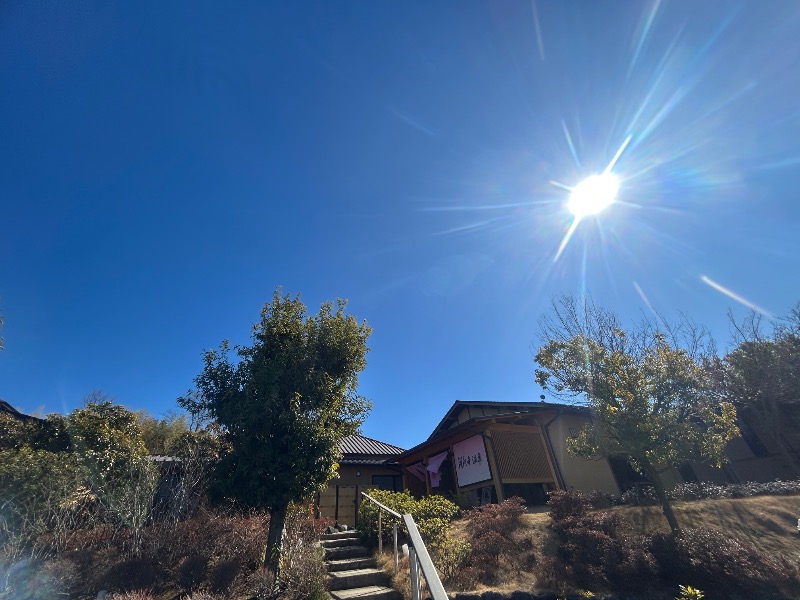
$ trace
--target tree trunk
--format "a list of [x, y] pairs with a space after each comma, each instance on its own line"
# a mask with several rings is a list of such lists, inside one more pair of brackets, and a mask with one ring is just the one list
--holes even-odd
[[286, 503], [273, 507], [270, 513], [270, 520], [268, 533], [267, 546], [264, 558], [264, 566], [270, 568], [275, 575], [276, 582], [279, 578], [279, 574], [282, 538], [288, 505]]
[[680, 526], [674, 513], [666, 492], [662, 484], [654, 467], [647, 461], [639, 461], [643, 468], [645, 476], [650, 480], [653, 485], [656, 495], [661, 504], [663, 513], [667, 520], [672, 532], [676, 532], [680, 530]]

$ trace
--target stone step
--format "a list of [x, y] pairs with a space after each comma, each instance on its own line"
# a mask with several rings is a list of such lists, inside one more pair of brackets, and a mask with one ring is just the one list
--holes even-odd
[[397, 591], [391, 588], [382, 586], [365, 586], [367, 587], [353, 588], [345, 590], [331, 591], [330, 594], [334, 600], [348, 600], [352, 599], [365, 600], [402, 600], [402, 595]]
[[327, 567], [329, 572], [341, 571], [374, 567], [376, 566], [376, 560], [371, 557], [358, 557], [354, 558], [349, 558], [338, 560], [332, 560], [327, 562]]
[[319, 542], [320, 546], [324, 548], [331, 548], [351, 546], [355, 546], [359, 545], [360, 541], [358, 537], [350, 537], [348, 538], [343, 538], [335, 539], [323, 540]]
[[329, 534], [325, 534], [321, 535], [320, 540], [326, 540], [347, 539], [354, 538], [358, 539], [359, 535], [358, 531], [350, 530], [349, 531], [339, 532]]
[[388, 586], [391, 582], [390, 576], [382, 570], [374, 568], [363, 568], [329, 573], [328, 582], [330, 590], [343, 590], [353, 588], [363, 588], [369, 586]]
[[339, 560], [347, 558], [365, 557], [369, 557], [371, 554], [367, 548], [360, 546], [346, 546], [342, 547], [325, 548], [325, 557], [326, 561], [330, 561]]

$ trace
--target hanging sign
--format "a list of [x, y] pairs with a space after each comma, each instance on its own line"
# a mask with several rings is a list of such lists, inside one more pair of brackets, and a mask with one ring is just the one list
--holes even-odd
[[453, 445], [453, 458], [456, 470], [459, 487], [462, 487], [491, 479], [491, 474], [486, 453], [484, 441], [482, 435], [477, 435], [457, 443]]

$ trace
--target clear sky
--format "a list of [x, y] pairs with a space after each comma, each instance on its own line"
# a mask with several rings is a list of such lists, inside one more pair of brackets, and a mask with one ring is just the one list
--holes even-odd
[[[539, 400], [532, 357], [538, 342], [538, 319], [555, 293], [591, 294], [596, 302], [633, 319], [653, 307], [670, 318], [682, 311], [713, 329], [723, 348], [728, 338], [726, 311], [752, 305], [771, 315], [783, 314], [800, 299], [800, 201], [800, 4], [795, 0], [578, 1], [106, 2], [5, 0], [0, 7], [0, 296], [6, 349], [0, 354], [0, 396], [22, 411], [69, 412], [93, 389], [103, 390], [130, 408], [168, 411], [201, 369], [201, 353], [226, 338], [242, 343], [276, 285], [300, 293], [313, 312], [324, 299], [349, 298], [351, 312], [375, 328], [360, 391], [376, 403], [363, 433], [406, 448], [424, 440], [454, 400]], [[577, 222], [567, 208], [568, 188], [607, 168], [624, 145], [611, 170], [621, 182], [616, 203]]]

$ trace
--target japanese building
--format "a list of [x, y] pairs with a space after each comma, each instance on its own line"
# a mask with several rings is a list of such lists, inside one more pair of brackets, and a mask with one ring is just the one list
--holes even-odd
[[551, 403], [515, 402], [456, 401], [435, 428], [427, 440], [397, 457], [403, 469], [405, 487], [416, 496], [438, 493], [466, 496], [473, 503], [499, 502], [510, 496], [521, 496], [529, 504], [544, 504], [547, 500], [547, 492], [554, 489], [599, 490], [617, 495], [621, 489], [607, 459], [587, 460], [569, 455], [566, 451], [566, 439], [579, 431], [588, 420], [590, 414], [585, 408]]
[[374, 488], [395, 491], [402, 491], [403, 487], [402, 469], [397, 461], [397, 457], [403, 452], [402, 448], [360, 435], [352, 435], [345, 438], [338, 444], [343, 457], [339, 462], [338, 477], [331, 481], [326, 490], [318, 494], [317, 503], [321, 516], [333, 518], [339, 523], [353, 527], [357, 525], [358, 508], [362, 499], [360, 493]]

